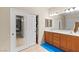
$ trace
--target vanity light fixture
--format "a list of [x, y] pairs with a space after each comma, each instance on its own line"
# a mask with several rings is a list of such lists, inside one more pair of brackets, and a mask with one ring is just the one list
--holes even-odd
[[70, 8], [70, 12], [74, 11], [74, 9], [72, 8]]
[[79, 7], [76, 7], [75, 10], [79, 10]]
[[79, 10], [79, 9], [75, 7], [70, 7], [72, 8], [65, 9], [65, 11], [66, 13], [76, 11], [74, 10]]
[[64, 9], [62, 13], [58, 13], [58, 12], [53, 13], [51, 12], [50, 16], [53, 16], [64, 13], [68, 13], [72, 12], [76, 10], [79, 10], [79, 8], [77, 7], [69, 7], [71, 8], [66, 8], [65, 11]]
[[70, 12], [69, 9], [66, 9], [65, 11], [66, 13]]

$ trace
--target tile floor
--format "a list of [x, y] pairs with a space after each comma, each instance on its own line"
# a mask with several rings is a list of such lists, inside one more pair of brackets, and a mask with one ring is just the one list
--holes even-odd
[[[37, 44], [35, 45], [30, 47], [20, 51], [21, 52], [44, 52], [48, 51], [39, 45]], [[18, 47], [24, 44], [24, 42], [23, 38], [17, 38], [16, 41], [16, 47]]]
[[16, 47], [20, 47], [20, 46], [24, 45], [24, 38], [16, 38]]
[[36, 45], [28, 48], [21, 51], [19, 52], [49, 52], [47, 50], [40, 46], [41, 45], [36, 44]]

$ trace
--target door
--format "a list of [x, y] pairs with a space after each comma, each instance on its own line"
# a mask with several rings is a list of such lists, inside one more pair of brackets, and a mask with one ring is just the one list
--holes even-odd
[[16, 50], [16, 28], [15, 25], [16, 27], [16, 22], [14, 14], [15, 14], [13, 9], [10, 9], [10, 50], [11, 52], [15, 52]]
[[[25, 15], [24, 15], [24, 12], [20, 10], [12, 8], [10, 9], [10, 42], [11, 44], [10, 44], [11, 46], [10, 46], [11, 48], [10, 49], [13, 52], [13, 51], [19, 51], [26, 48], [26, 42], [25, 41], [27, 40], [25, 39], [25, 35], [22, 40], [23, 40], [23, 45], [20, 46], [17, 46], [17, 35], [16, 34], [18, 33], [16, 31], [17, 31], [18, 27], [16, 26], [17, 25], [17, 22], [19, 22], [19, 21], [17, 21], [17, 19], [21, 18], [21, 21], [24, 21], [25, 20]], [[22, 27], [26, 25], [23, 25]], [[23, 35], [25, 34], [23, 33]], [[17, 22], [16, 21], [17, 21]], [[24, 31], [24, 30], [23, 30]], [[21, 31], [22, 32], [22, 31]], [[22, 36], [22, 35], [21, 35]], [[20, 39], [19, 39], [20, 40]], [[19, 42], [19, 41], [18, 42]], [[22, 41], [21, 42], [22, 42]]]
[[26, 30], [26, 34], [27, 44], [25, 44], [29, 47], [36, 44], [36, 15], [27, 15], [26, 18], [27, 18], [26, 23], [27, 25]]

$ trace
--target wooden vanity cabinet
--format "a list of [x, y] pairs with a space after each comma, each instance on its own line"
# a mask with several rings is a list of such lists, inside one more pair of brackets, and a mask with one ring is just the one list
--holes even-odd
[[60, 49], [61, 49], [68, 52], [76, 51], [76, 40], [75, 42], [76, 37], [70, 35], [62, 34], [61, 35], [61, 40], [60, 47], [61, 45]]
[[[68, 52], [76, 51], [73, 49], [75, 48], [75, 44], [73, 43], [75, 43], [73, 37], [74, 36], [69, 35], [65, 35], [66, 37], [66, 50], [64, 51], [70, 51]], [[74, 44], [74, 45], [73, 46], [73, 44]], [[74, 48], [73, 48], [73, 47], [74, 47]]]
[[45, 38], [44, 38], [47, 43], [48, 41], [48, 43], [53, 45], [65, 51], [70, 52], [79, 52], [79, 37], [78, 36], [74, 36], [70, 35], [57, 33], [51, 32], [45, 32]]

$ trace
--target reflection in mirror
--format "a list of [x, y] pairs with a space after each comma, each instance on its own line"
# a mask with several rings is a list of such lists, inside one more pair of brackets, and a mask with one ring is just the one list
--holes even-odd
[[16, 15], [16, 47], [19, 47], [23, 46], [24, 42], [24, 17], [22, 16]]
[[75, 22], [74, 31], [75, 32], [77, 32], [79, 29], [79, 22]]
[[45, 19], [45, 27], [52, 27], [52, 20], [50, 19]]

